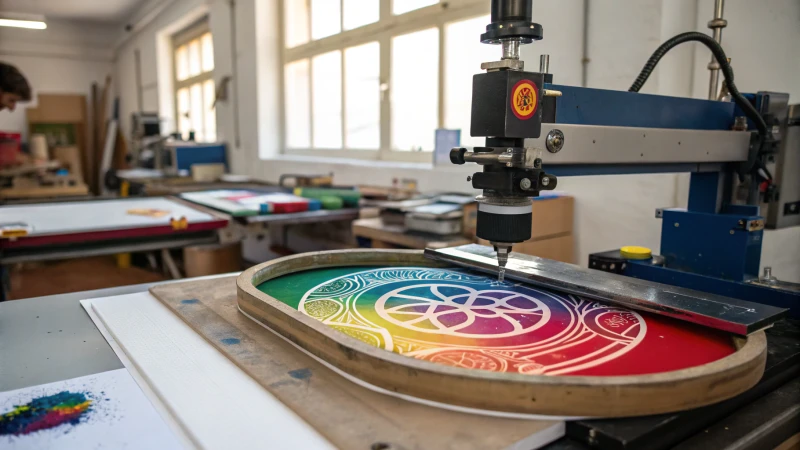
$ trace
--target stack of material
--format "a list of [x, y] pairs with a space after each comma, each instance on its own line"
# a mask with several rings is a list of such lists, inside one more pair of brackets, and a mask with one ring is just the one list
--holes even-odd
[[462, 205], [449, 203], [436, 203], [412, 208], [405, 216], [405, 225], [407, 229], [439, 235], [449, 235], [460, 234], [462, 230], [462, 218], [463, 216]]
[[358, 207], [361, 197], [361, 193], [357, 190], [349, 189], [317, 188], [299, 187], [294, 189], [294, 194], [305, 198], [314, 199], [320, 201], [323, 209], [340, 209], [344, 207]]
[[270, 192], [266, 190], [261, 191], [241, 189], [228, 189], [224, 190], [214, 190], [182, 193], [181, 197], [191, 202], [212, 208], [237, 217], [300, 212], [320, 209], [321, 202], [300, 197], [282, 192]]

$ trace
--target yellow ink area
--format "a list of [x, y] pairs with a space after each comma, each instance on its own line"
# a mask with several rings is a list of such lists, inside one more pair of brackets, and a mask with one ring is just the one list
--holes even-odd
[[537, 98], [536, 89], [532, 82], [525, 80], [523, 80], [514, 87], [511, 98], [512, 106], [516, 116], [521, 119], [526, 119], [533, 115], [537, 105]]
[[188, 227], [188, 221], [185, 216], [180, 217], [176, 219], [177, 218], [171, 218], [170, 221], [170, 225], [174, 231], [186, 230]]
[[157, 209], [136, 208], [127, 210], [127, 214], [132, 215], [144, 216], [145, 217], [160, 218], [170, 214], [170, 211]]

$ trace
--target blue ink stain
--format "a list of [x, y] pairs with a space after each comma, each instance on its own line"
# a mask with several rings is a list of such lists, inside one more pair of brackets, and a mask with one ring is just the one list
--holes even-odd
[[180, 303], [184, 304], [196, 304], [200, 302], [196, 299], [188, 299], [180, 301], [182, 302]]
[[288, 374], [293, 378], [303, 380], [308, 379], [312, 376], [312, 372], [311, 369], [307, 368], [302, 368], [304, 369], [300, 369], [289, 371]]
[[222, 341], [221, 342], [226, 345], [230, 345], [239, 344], [241, 341], [239, 339], [235, 338], [224, 338], [220, 340]]
[[281, 380], [270, 384], [269, 386], [275, 388], [285, 385], [294, 383], [290, 380]]

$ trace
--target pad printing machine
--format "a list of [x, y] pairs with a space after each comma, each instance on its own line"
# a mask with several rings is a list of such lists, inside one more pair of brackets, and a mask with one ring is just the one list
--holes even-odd
[[[538, 72], [528, 72], [519, 58], [519, 47], [543, 38], [542, 26], [532, 21], [532, 0], [492, 0], [490, 21], [480, 42], [502, 46], [502, 59], [481, 64], [485, 72], [473, 77], [471, 135], [486, 137], [485, 147], [451, 149], [453, 164], [478, 163], [483, 169], [466, 179], [483, 194], [478, 196], [477, 236], [491, 242], [493, 249], [469, 246], [426, 252], [429, 257], [520, 280], [581, 294], [591, 292], [614, 303], [645, 299], [653, 311], [669, 308], [697, 323], [713, 318], [723, 328], [743, 301], [761, 304], [766, 310], [787, 309], [790, 319], [779, 321], [767, 331], [770, 350], [765, 375], [756, 387], [734, 399], [697, 410], [644, 418], [569, 422], [566, 437], [547, 448], [668, 448], [677, 444], [704, 447], [703, 429], [759, 424], [754, 433], [718, 433], [714, 446], [723, 442], [742, 448], [767, 448], [800, 431], [800, 406], [780, 409], [798, 398], [797, 386], [789, 382], [800, 374], [800, 285], [775, 279], [768, 270], [758, 276], [764, 227], [800, 226], [800, 186], [797, 171], [800, 166], [800, 105], [791, 105], [787, 94], [772, 92], [740, 93], [735, 85], [733, 70], [720, 44], [724, 0], [716, 0], [715, 17], [709, 23], [714, 37], [697, 32], [682, 33], [659, 46], [627, 92], [558, 85], [549, 71], [549, 56], [542, 55]], [[590, 270], [511, 253], [514, 244], [530, 239], [532, 220], [548, 220], [531, 216], [531, 198], [556, 187], [559, 176], [676, 173], [690, 173], [688, 208], [655, 208], [655, 216], [662, 220], [661, 256], [642, 248], [624, 248], [590, 255]], [[709, 101], [638, 93], [662, 56], [675, 46], [688, 41], [702, 42], [712, 53]], [[659, 286], [659, 296], [646, 299], [644, 291], [626, 293], [627, 288], [640, 286]], [[765, 323], [755, 319], [745, 325], [748, 333]], [[521, 263], [516, 270], [505, 270], [510, 258]], [[725, 79], [719, 91], [720, 72]]]

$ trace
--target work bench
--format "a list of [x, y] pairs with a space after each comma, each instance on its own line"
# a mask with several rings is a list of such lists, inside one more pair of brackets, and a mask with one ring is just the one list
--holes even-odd
[[[550, 450], [574, 450], [594, 448], [622, 449], [649, 448], [674, 448], [677, 441], [679, 448], [747, 448], [754, 449], [773, 448], [796, 434], [800, 413], [800, 322], [785, 320], [767, 330], [769, 353], [765, 375], [759, 385], [739, 396], [718, 404], [683, 413], [627, 419], [568, 422], [566, 430], [567, 436], [545, 447]], [[16, 389], [122, 368], [122, 364], [80, 304], [81, 299], [111, 297], [144, 292], [158, 283], [153, 283], [19, 300], [0, 303], [0, 359], [3, 363], [0, 372], [0, 391]], [[205, 278], [228, 277], [232, 274]]]
[[160, 197], [158, 198], [97, 199], [75, 202], [59, 202], [28, 205], [7, 206], [0, 208], [0, 226], [4, 235], [0, 243], [0, 277], [1, 282], [0, 301], [5, 299], [7, 266], [12, 264], [60, 260], [126, 253], [160, 251], [166, 265], [175, 273], [175, 265], [168, 250], [220, 242], [225, 230], [229, 227], [230, 220], [228, 216], [197, 206], [176, 198]]

